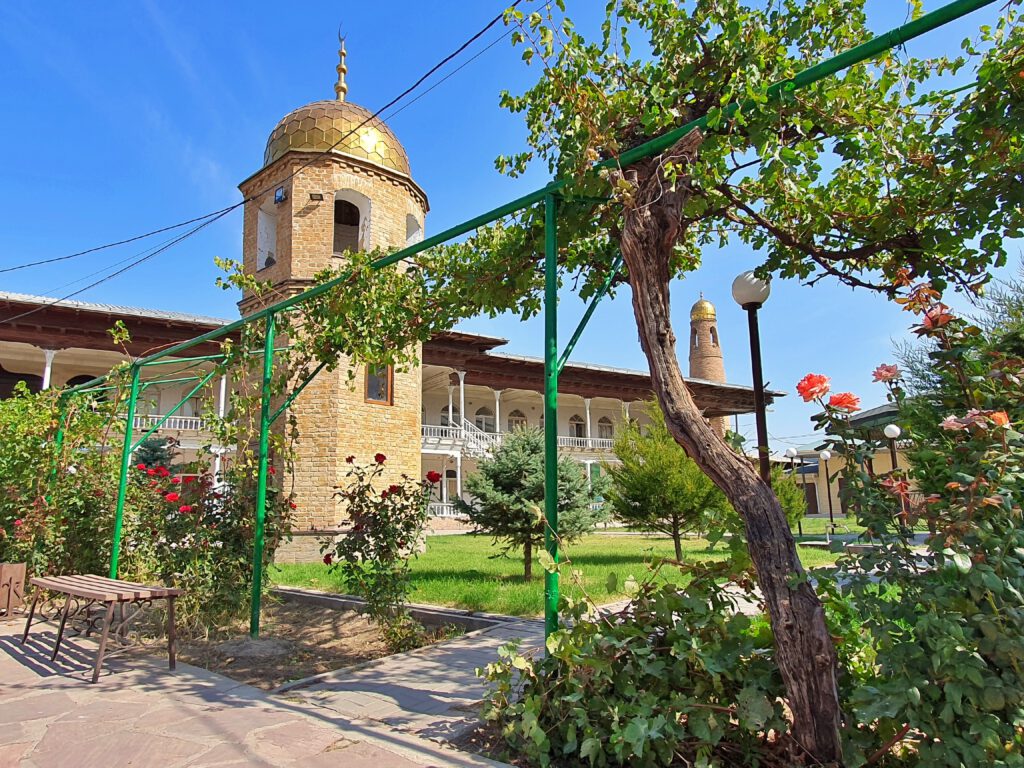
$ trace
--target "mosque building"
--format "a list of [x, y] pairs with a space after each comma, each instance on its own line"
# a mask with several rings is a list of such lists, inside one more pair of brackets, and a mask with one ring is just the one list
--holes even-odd
[[[431, 507], [436, 527], [458, 525], [454, 501], [463, 495], [463, 478], [513, 429], [543, 426], [544, 367], [542, 359], [500, 352], [504, 339], [449, 330], [422, 344], [419, 367], [406, 371], [360, 366], [352, 383], [344, 360], [333, 373], [321, 372], [290, 406], [299, 428], [294, 481], [299, 536], [278, 555], [289, 560], [319, 557], [316, 536], [342, 522], [332, 489], [343, 481], [351, 454], [364, 460], [384, 452], [390, 476], [420, 477], [432, 469], [444, 477]], [[429, 206], [426, 192], [414, 181], [410, 159], [399, 140], [385, 123], [348, 99], [346, 53], [342, 42], [333, 99], [315, 101], [287, 113], [270, 132], [261, 166], [238, 186], [246, 198], [241, 255], [245, 272], [270, 283], [279, 298], [309, 289], [317, 272], [343, 264], [345, 251], [402, 247], [422, 239]], [[0, 292], [0, 318], [35, 310], [15, 322], [0, 324], [0, 397], [8, 397], [18, 380], [36, 390], [78, 383], [104, 373], [129, 356], [200, 335], [227, 324], [226, 320], [176, 312], [108, 305]], [[645, 372], [570, 361], [559, 376], [559, 447], [595, 473], [611, 459], [615, 432], [625, 420], [646, 420], [641, 403], [652, 398], [650, 375]], [[707, 417], [723, 435], [730, 415], [753, 411], [752, 388], [727, 382], [714, 305], [701, 296], [690, 311], [689, 388]], [[213, 385], [182, 406], [157, 434], [177, 439], [186, 457], [210, 441], [203, 422], [204, 403], [220, 404], [224, 387]], [[152, 388], [135, 419], [134, 429], [144, 430], [180, 401], [186, 390], [172, 384]], [[106, 332], [119, 319], [128, 327], [132, 340], [126, 350], [115, 346]], [[243, 316], [258, 309], [256, 297], [244, 295], [238, 305]], [[216, 352], [213, 342], [189, 354]]]

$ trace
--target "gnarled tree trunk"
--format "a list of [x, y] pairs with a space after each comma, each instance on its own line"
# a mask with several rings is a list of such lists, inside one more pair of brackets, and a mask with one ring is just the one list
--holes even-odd
[[678, 362], [671, 323], [669, 291], [673, 250], [683, 232], [682, 209], [688, 197], [684, 178], [672, 189], [662, 173], [666, 161], [681, 165], [694, 157], [703, 137], [694, 130], [661, 157], [639, 163], [621, 171], [635, 192], [624, 206], [624, 223], [619, 242], [633, 292], [633, 305], [641, 342], [649, 363], [654, 390], [674, 438], [718, 486], [743, 518], [749, 549], [769, 613], [776, 642], [776, 659], [785, 685], [794, 722], [794, 737], [811, 759], [830, 765], [841, 762], [839, 731], [841, 713], [838, 698], [835, 649], [825, 623], [823, 608], [809, 583], [799, 577], [804, 573], [789, 526], [778, 499], [745, 458], [736, 454], [708, 424], [687, 389]]

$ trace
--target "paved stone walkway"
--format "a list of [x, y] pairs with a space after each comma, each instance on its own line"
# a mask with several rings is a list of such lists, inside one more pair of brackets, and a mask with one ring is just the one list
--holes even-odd
[[[399, 733], [363, 719], [357, 720], [327, 708], [304, 706], [180, 662], [175, 672], [167, 671], [165, 657], [133, 655], [110, 658], [98, 683], [87, 682], [96, 647], [89, 639], [66, 639], [56, 663], [49, 660], [55, 634], [48, 624], [34, 630], [26, 646], [20, 646], [20, 621], [0, 623], [0, 768], [83, 768], [121, 766], [136, 768], [328, 767], [361, 768], [472, 768], [499, 764], [446, 748], [418, 736]], [[350, 706], [345, 713], [364, 715]]]
[[349, 718], [359, 718], [386, 725], [404, 732], [431, 739], [448, 740], [455, 738], [478, 723], [479, 704], [484, 694], [484, 685], [474, 671], [497, 659], [497, 648], [514, 639], [522, 640], [522, 650], [537, 652], [543, 648], [543, 622], [525, 620], [504, 623], [491, 628], [468, 633], [453, 640], [419, 649], [410, 653], [394, 655], [356, 667], [337, 670], [289, 687], [280, 694], [301, 705], [325, 710]]

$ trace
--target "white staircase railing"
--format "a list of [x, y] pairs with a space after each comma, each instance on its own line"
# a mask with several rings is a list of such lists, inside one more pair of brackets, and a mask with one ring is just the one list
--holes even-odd
[[468, 453], [478, 456], [482, 456], [488, 453], [501, 442], [502, 435], [498, 433], [488, 433], [480, 429], [473, 423], [464, 418], [463, 421], [463, 434], [464, 444]]

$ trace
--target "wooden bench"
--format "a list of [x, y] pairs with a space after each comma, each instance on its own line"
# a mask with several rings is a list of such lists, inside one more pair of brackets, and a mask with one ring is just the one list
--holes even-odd
[[87, 617], [89, 608], [96, 603], [103, 603], [106, 607], [102, 624], [98, 652], [91, 681], [96, 682], [100, 673], [112, 624], [114, 623], [116, 607], [121, 620], [115, 631], [120, 631], [125, 624], [124, 611], [126, 606], [133, 605], [137, 608], [158, 599], [165, 599], [167, 603], [167, 629], [169, 669], [175, 669], [175, 632], [174, 601], [183, 591], [179, 589], [157, 586], [150, 586], [92, 575], [68, 575], [69, 576], [34, 577], [29, 581], [35, 589], [21, 644], [26, 642], [41, 593], [45, 591], [65, 595], [65, 599], [56, 640], [51, 660], [55, 660], [59, 651], [72, 604], [76, 605], [75, 615], [84, 612]]

